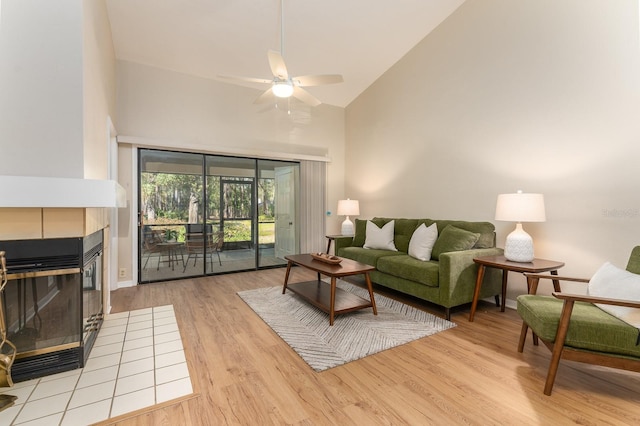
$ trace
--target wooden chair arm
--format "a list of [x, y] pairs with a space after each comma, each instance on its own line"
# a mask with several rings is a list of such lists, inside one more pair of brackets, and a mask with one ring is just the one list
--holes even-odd
[[537, 274], [525, 273], [524, 275], [529, 278], [544, 279], [549, 279], [554, 280], [565, 281], [580, 282], [587, 283], [591, 280], [584, 278], [568, 277], [556, 275], [544, 274]]
[[598, 297], [586, 295], [563, 293], [553, 292], [552, 295], [559, 299], [566, 300], [579, 301], [591, 303], [595, 303], [612, 305], [629, 307], [634, 308], [640, 308], [640, 301], [636, 301], [617, 299]]
[[571, 277], [562, 276], [551, 274], [542, 274], [524, 273], [525, 278], [526, 276], [528, 289], [529, 294], [537, 294], [538, 283], [540, 279], [547, 279], [553, 281], [554, 290], [557, 292], [561, 292], [562, 290], [560, 285], [560, 281], [570, 281], [575, 282], [588, 283], [590, 279]]

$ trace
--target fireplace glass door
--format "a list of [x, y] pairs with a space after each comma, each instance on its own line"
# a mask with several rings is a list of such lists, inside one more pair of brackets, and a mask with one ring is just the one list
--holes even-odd
[[63, 346], [78, 342], [81, 334], [80, 323], [78, 319], [81, 313], [80, 296], [79, 269], [27, 273], [21, 278], [9, 280], [5, 290], [5, 308], [8, 332], [8, 338], [16, 345], [18, 352], [18, 358], [25, 355], [36, 355], [49, 348]]

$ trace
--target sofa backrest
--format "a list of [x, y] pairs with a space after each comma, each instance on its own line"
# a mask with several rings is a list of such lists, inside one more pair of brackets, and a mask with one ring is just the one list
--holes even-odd
[[[416, 219], [376, 217], [370, 220], [380, 227], [392, 220], [395, 220], [394, 227], [394, 242], [397, 249], [403, 252], [408, 252], [409, 243], [415, 229], [423, 223], [428, 227], [435, 222], [439, 233], [448, 225], [451, 225], [472, 232], [480, 234], [480, 238], [473, 248], [490, 248], [495, 247], [496, 236], [495, 235], [495, 226], [489, 222], [475, 222], [452, 220]], [[355, 219], [355, 234], [352, 246], [361, 247], [364, 245], [366, 236], [366, 224], [367, 220], [359, 219]]]

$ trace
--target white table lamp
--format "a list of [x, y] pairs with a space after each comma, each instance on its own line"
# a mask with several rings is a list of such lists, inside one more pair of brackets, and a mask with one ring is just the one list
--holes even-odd
[[337, 215], [347, 216], [345, 220], [342, 224], [341, 230], [341, 234], [347, 236], [352, 236], [355, 234], [354, 229], [354, 225], [348, 216], [355, 216], [359, 215], [359, 202], [356, 200], [345, 199], [347, 200], [339, 200], [337, 208]]
[[516, 193], [498, 195], [496, 207], [495, 220], [517, 222], [516, 229], [507, 236], [505, 244], [504, 255], [507, 260], [518, 262], [531, 262], [534, 258], [534, 254], [533, 241], [530, 235], [523, 230], [521, 222], [543, 222], [546, 220], [543, 194], [523, 193], [519, 191]]

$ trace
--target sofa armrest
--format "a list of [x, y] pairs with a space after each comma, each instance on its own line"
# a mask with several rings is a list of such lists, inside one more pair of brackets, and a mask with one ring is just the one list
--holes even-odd
[[338, 254], [340, 249], [342, 248], [349, 247], [351, 246], [353, 241], [353, 237], [349, 236], [344, 236], [346, 237], [338, 237], [334, 239], [334, 252], [337, 256]]
[[[444, 307], [458, 306], [472, 301], [477, 277], [478, 265], [472, 260], [476, 257], [502, 255], [504, 250], [500, 248], [486, 248], [442, 253], [439, 260], [440, 266], [439, 279], [440, 295], [440, 299]], [[500, 271], [493, 268], [487, 268], [485, 274], [481, 293], [481, 297], [487, 297], [493, 295], [500, 294], [502, 285]]]

